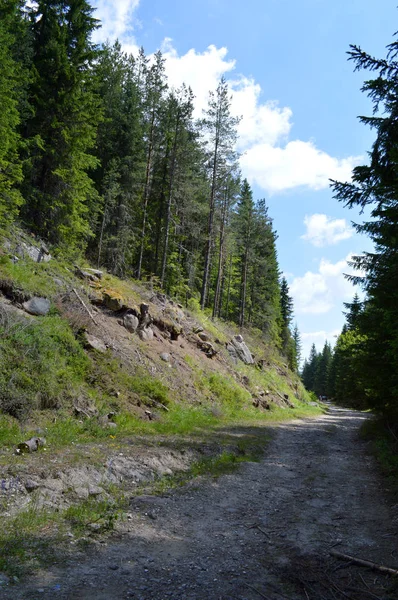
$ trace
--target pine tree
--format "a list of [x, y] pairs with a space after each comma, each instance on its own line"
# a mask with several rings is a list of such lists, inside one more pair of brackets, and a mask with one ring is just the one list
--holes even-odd
[[270, 343], [280, 346], [280, 327], [281, 315], [279, 273], [276, 250], [276, 242], [277, 236], [273, 229], [272, 222], [268, 215], [268, 210], [264, 198], [256, 202], [255, 213], [254, 243], [250, 287], [250, 322], [257, 328], [261, 330]]
[[94, 247], [98, 265], [103, 264], [112, 272], [120, 276], [133, 273], [133, 265], [138, 249], [139, 232], [136, 216], [140, 208], [139, 194], [144, 176], [145, 153], [142, 123], [142, 110], [141, 69], [139, 61], [121, 51], [121, 45], [117, 42], [112, 46], [104, 45], [100, 58], [96, 66], [96, 77], [98, 81], [98, 91], [102, 101], [104, 117], [98, 128], [96, 148], [96, 154], [100, 165], [93, 175], [97, 190], [103, 199], [100, 216], [96, 230], [96, 237], [90, 249], [94, 255]]
[[202, 129], [205, 135], [209, 154], [210, 188], [208, 222], [204, 258], [204, 263], [200, 304], [202, 309], [206, 306], [208, 299], [212, 254], [214, 245], [215, 223], [216, 210], [220, 192], [223, 187], [223, 180], [235, 170], [236, 157], [235, 146], [237, 135], [236, 129], [239, 122], [238, 118], [232, 117], [230, 113], [230, 102], [228, 86], [224, 78], [222, 78], [215, 93], [211, 91], [207, 110], [201, 122]]
[[141, 280], [144, 256], [146, 248], [147, 238], [148, 212], [152, 189], [154, 172], [154, 167], [160, 145], [160, 123], [163, 104], [162, 103], [167, 86], [165, 75], [165, 62], [160, 50], [155, 54], [153, 64], [148, 67], [142, 59], [142, 64], [144, 65], [143, 74], [145, 78], [143, 112], [143, 123], [144, 137], [146, 140], [146, 158], [145, 173], [142, 190], [140, 241], [137, 268], [137, 278]]
[[251, 267], [254, 242], [255, 214], [255, 207], [251, 188], [246, 178], [242, 184], [236, 217], [236, 231], [239, 261], [240, 281], [240, 303], [238, 321], [239, 326], [242, 328], [245, 322], [245, 314], [247, 301], [249, 272]]
[[346, 318], [347, 328], [352, 329], [358, 328], [359, 320], [363, 307], [356, 292], [351, 303], [343, 303], [348, 312], [344, 313]]

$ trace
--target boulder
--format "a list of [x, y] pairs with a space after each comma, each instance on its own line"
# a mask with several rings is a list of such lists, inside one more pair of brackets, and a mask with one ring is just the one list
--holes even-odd
[[124, 326], [129, 332], [134, 333], [137, 329], [139, 325], [139, 321], [138, 317], [133, 314], [128, 313], [124, 316], [123, 320], [123, 324]]
[[210, 339], [208, 335], [202, 331], [198, 333], [198, 337], [203, 341], [206, 342], [210, 341]]
[[241, 335], [236, 335], [238, 336], [234, 336], [229, 344], [227, 344], [227, 349], [230, 354], [232, 358], [236, 357], [246, 364], [254, 364], [254, 360], [252, 355], [244, 341]]
[[160, 354], [160, 358], [165, 362], [169, 363], [170, 361], [170, 356], [169, 354], [165, 352]]
[[153, 319], [153, 322], [158, 328], [161, 332], [166, 332], [169, 334], [168, 336], [171, 340], [176, 341], [183, 331], [181, 325], [166, 318], [162, 317], [157, 317]]
[[101, 340], [92, 335], [85, 332], [84, 335], [85, 346], [93, 349], [99, 352], [104, 353], [106, 352], [107, 348], [104, 342]]
[[150, 327], [146, 327], [144, 328], [139, 330], [138, 333], [141, 340], [146, 341], [152, 341], [154, 336], [153, 331]]
[[213, 356], [217, 355], [218, 352], [210, 342], [205, 342], [201, 340], [198, 343], [198, 347], [205, 353], [208, 358], [213, 358]]
[[15, 252], [16, 254], [23, 258], [27, 256], [36, 262], [49, 262], [52, 258], [46, 246], [42, 243], [40, 247], [22, 242], [17, 245]]
[[119, 293], [113, 290], [104, 290], [103, 293], [103, 304], [109, 309], [116, 312], [122, 309], [123, 305], [123, 299]]
[[30, 314], [37, 316], [46, 316], [50, 309], [50, 301], [45, 298], [35, 296], [29, 300], [23, 303], [24, 310]]
[[88, 269], [84, 270], [90, 274], [94, 275], [97, 279], [102, 279], [103, 275], [103, 273], [102, 271], [97, 269], [87, 268]]
[[[102, 278], [95, 274], [96, 270], [92, 269], [88, 269], [84, 270], [80, 269], [76, 264], [75, 266], [75, 274], [80, 278], [84, 280], [92, 281], [93, 282], [97, 282]], [[101, 277], [102, 276], [102, 272], [98, 271], [96, 272], [101, 273]]]

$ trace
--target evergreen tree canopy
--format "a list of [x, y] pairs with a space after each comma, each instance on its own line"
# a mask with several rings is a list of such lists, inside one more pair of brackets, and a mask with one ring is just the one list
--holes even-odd
[[367, 294], [363, 312], [359, 320], [359, 332], [367, 337], [363, 341], [363, 362], [360, 368], [363, 374], [364, 388], [371, 404], [378, 409], [391, 413], [398, 413], [398, 327], [398, 119], [398, 42], [394, 41], [387, 48], [387, 58], [378, 59], [371, 56], [357, 46], [351, 46], [349, 54], [355, 65], [356, 70], [364, 69], [376, 74], [375, 78], [367, 80], [362, 89], [373, 102], [373, 116], [360, 118], [361, 122], [374, 130], [376, 138], [371, 150], [369, 164], [359, 166], [354, 169], [352, 183], [333, 182], [335, 197], [349, 207], [358, 206], [362, 208], [371, 207], [371, 220], [356, 226], [357, 231], [368, 234], [374, 244], [374, 251], [354, 258], [354, 267], [365, 270], [365, 279], [354, 277], [354, 281], [362, 284]]

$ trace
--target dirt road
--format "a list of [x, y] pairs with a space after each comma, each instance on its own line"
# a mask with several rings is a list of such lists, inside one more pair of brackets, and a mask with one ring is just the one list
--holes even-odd
[[38, 575], [23, 586], [0, 591], [0, 598], [19, 600], [55, 599], [66, 600], [229, 600], [290, 599], [331, 600], [347, 598], [358, 600], [375, 598], [384, 600], [398, 598], [398, 587], [391, 577], [336, 559], [328, 554], [331, 548], [398, 569], [398, 506], [391, 507], [385, 490], [386, 482], [381, 480], [365, 442], [358, 437], [358, 430], [365, 417], [362, 413], [332, 408], [328, 414], [316, 419], [298, 421], [278, 426], [261, 463], [245, 463], [240, 470], [217, 480], [196, 482], [165, 497], [146, 497], [132, 501], [131, 512], [118, 538], [85, 556], [80, 555], [73, 564], [55, 567]]

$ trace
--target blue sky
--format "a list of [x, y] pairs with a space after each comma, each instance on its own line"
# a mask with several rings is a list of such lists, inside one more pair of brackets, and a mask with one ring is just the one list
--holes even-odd
[[360, 89], [366, 74], [353, 72], [353, 63], [346, 61], [349, 44], [357, 44], [371, 54], [384, 57], [386, 45], [392, 41], [397, 19], [396, 0], [379, 0], [377, 6], [370, 0], [221, 0], [94, 0], [98, 16], [104, 25], [96, 34], [98, 40], [119, 38], [126, 50], [135, 53], [141, 44], [148, 55], [161, 48], [167, 58], [167, 72], [171, 83], [177, 86], [184, 82], [191, 85], [196, 96], [196, 113], [199, 117], [210, 90], [214, 90], [220, 77], [224, 75], [231, 86], [233, 113], [243, 116], [240, 126], [241, 169], [252, 185], [256, 198], [266, 198], [279, 237], [277, 244], [280, 267], [287, 277], [295, 304], [295, 317], [301, 333], [305, 355], [313, 341], [321, 349], [326, 338], [333, 342], [343, 323], [343, 302], [351, 299], [355, 291], [342, 274], [348, 272], [347, 257], [370, 248], [367, 239], [351, 230], [351, 221], [362, 220], [358, 213], [346, 209], [335, 201], [328, 186], [328, 179], [349, 180], [352, 167], [365, 161], [373, 140], [372, 132], [357, 121], [357, 115], [370, 113], [371, 105]]

